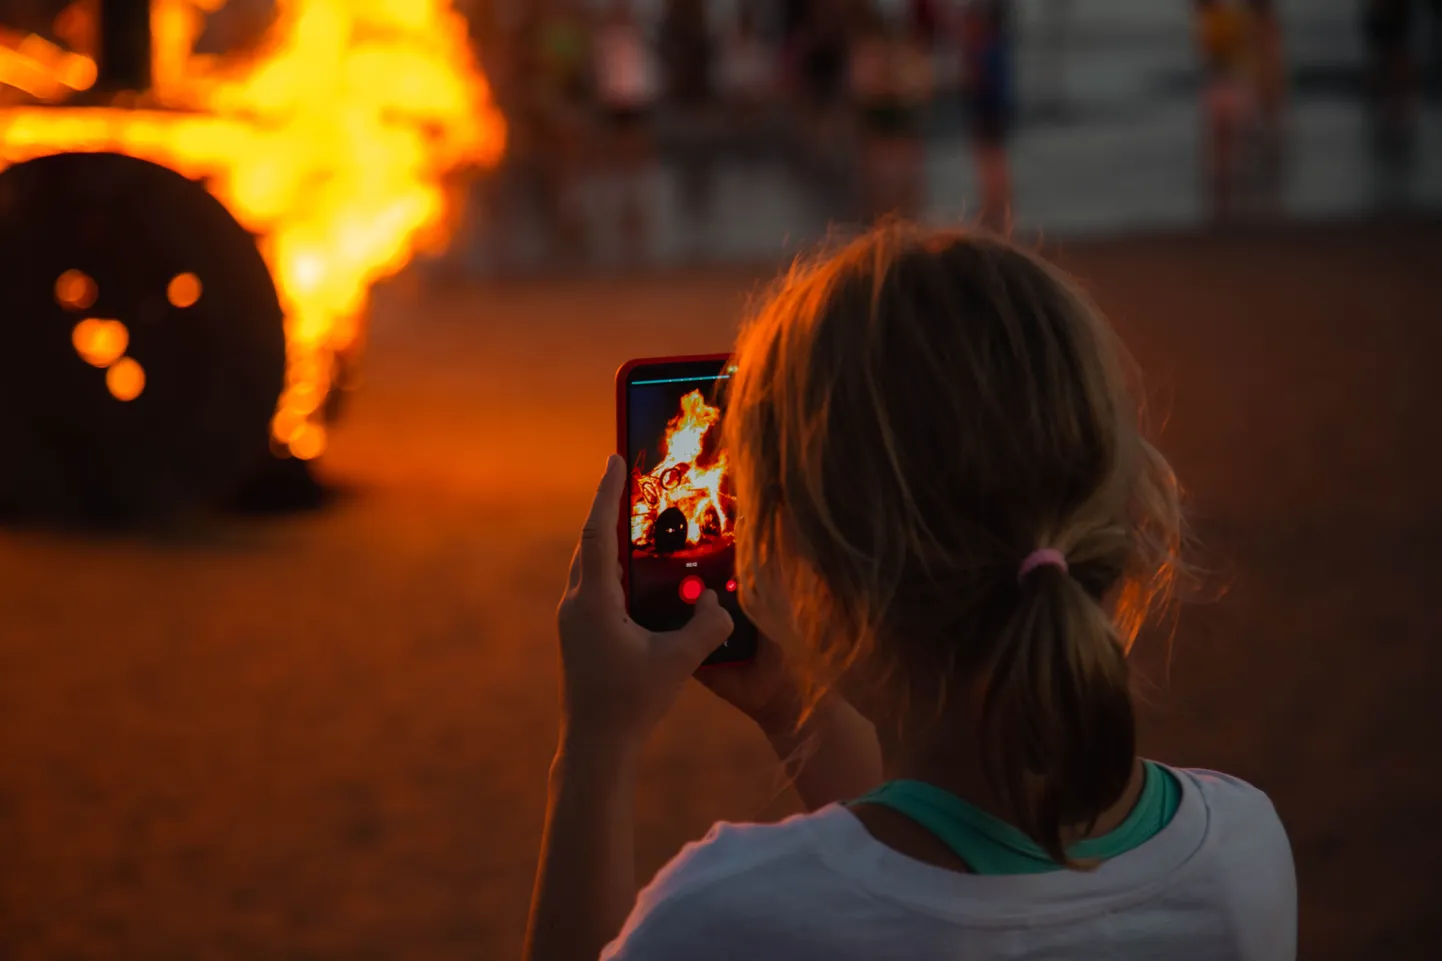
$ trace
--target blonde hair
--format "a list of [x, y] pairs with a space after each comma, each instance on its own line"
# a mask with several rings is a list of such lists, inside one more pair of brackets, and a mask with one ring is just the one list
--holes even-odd
[[[809, 655], [813, 698], [856, 665], [881, 699], [881, 715], [902, 728], [965, 723], [948, 714], [949, 691], [981, 685], [980, 750], [989, 781], [1016, 824], [1064, 865], [1063, 829], [1094, 822], [1125, 790], [1135, 758], [1135, 725], [1125, 656], [1147, 616], [1169, 596], [1178, 564], [1181, 524], [1178, 485], [1163, 457], [1143, 438], [1123, 348], [1102, 315], [1065, 275], [1039, 258], [992, 236], [894, 225], [880, 227], [832, 254], [795, 265], [746, 325], [738, 341], [726, 426], [734, 483], [744, 519], [738, 530], [738, 569], [744, 604], [758, 604], [758, 577], [775, 587]], [[1048, 565], [1018, 579], [1021, 560], [1040, 547], [1063, 553], [1070, 571]]]

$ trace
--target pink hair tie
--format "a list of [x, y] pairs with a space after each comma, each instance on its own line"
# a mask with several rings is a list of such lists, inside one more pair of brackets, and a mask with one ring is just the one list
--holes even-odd
[[1068, 564], [1062, 552], [1052, 548], [1041, 548], [1028, 555], [1021, 564], [1017, 576], [1018, 582], [1023, 582], [1028, 575], [1039, 567], [1052, 566], [1059, 568], [1065, 574], [1068, 570]]

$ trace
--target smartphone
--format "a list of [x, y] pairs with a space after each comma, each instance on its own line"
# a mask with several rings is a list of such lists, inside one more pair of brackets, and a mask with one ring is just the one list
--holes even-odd
[[707, 588], [714, 590], [735, 624], [731, 637], [704, 662], [708, 665], [751, 660], [757, 651], [757, 630], [740, 609], [735, 569], [736, 503], [723, 442], [721, 422], [733, 368], [727, 354], [632, 360], [621, 367], [616, 377], [618, 450], [629, 465], [630, 474], [619, 526], [622, 573], [630, 617], [650, 631], [673, 631], [687, 624], [701, 595]]

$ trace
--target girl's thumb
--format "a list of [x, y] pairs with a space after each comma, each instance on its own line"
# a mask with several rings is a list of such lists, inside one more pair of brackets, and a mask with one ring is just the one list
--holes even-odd
[[691, 620], [676, 633], [678, 653], [684, 652], [689, 659], [694, 659], [693, 667], [698, 666], [708, 656], [725, 642], [732, 632], [734, 625], [731, 617], [720, 604], [715, 591], [707, 589], [697, 601]]

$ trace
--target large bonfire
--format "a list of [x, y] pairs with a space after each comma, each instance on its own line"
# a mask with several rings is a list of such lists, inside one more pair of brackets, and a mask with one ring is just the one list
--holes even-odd
[[[337, 377], [336, 357], [356, 346], [371, 285], [396, 272], [420, 251], [437, 249], [447, 240], [456, 209], [451, 178], [464, 168], [495, 165], [504, 148], [505, 128], [471, 52], [465, 21], [446, 0], [276, 0], [277, 17], [257, 51], [233, 59], [194, 54], [194, 48], [208, 17], [226, 0], [154, 0], [152, 10], [154, 88], [137, 101], [105, 106], [4, 106], [0, 100], [0, 168], [44, 155], [72, 151], [116, 151], [167, 166], [204, 183], [258, 239], [286, 313], [287, 375], [272, 425], [273, 440], [300, 458], [316, 457], [326, 445], [321, 406]], [[57, 100], [95, 84], [94, 60], [29, 35], [0, 42], [0, 85], [25, 90], [34, 100]], [[83, 26], [88, 7], [82, 2], [63, 14]]]

